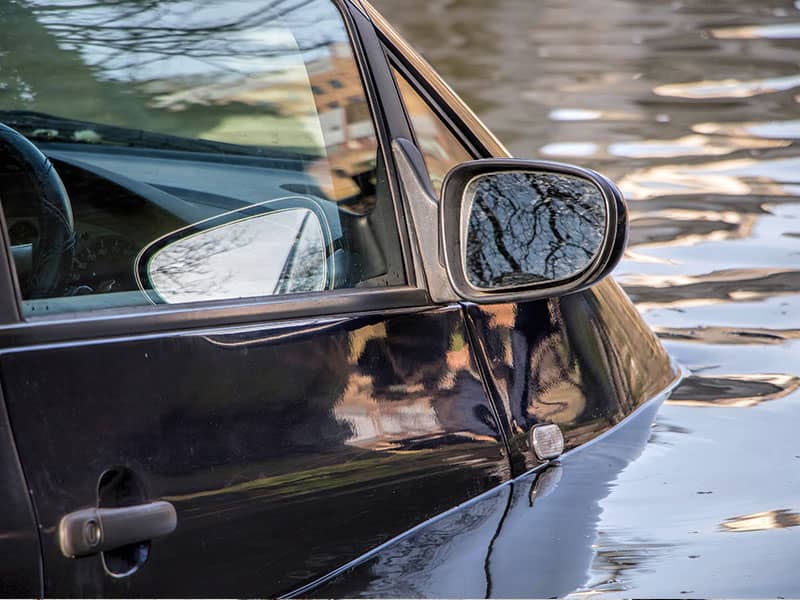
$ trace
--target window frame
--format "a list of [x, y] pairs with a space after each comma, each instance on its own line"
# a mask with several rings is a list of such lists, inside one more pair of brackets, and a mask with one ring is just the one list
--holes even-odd
[[[464, 123], [459, 127], [454, 123], [452, 118], [442, 109], [440, 103], [433, 97], [428, 89], [420, 83], [420, 78], [411, 71], [406, 64], [398, 59], [396, 53], [389, 47], [385, 49], [399, 95], [403, 98], [396, 75], [398, 73], [427, 106], [435, 118], [439, 120], [447, 130], [473, 160], [491, 157], [483, 147], [476, 147], [473, 140], [464, 134]], [[419, 142], [413, 119], [404, 102], [403, 110], [411, 132], [411, 139], [423, 157], [425, 161], [428, 178], [429, 191], [438, 203], [439, 197], [434, 192], [433, 184], [427, 164], [427, 160]]]
[[453, 133], [469, 148], [473, 150], [477, 159], [484, 158], [512, 158], [511, 153], [431, 66], [391, 25], [376, 9], [366, 2], [362, 7], [372, 20], [381, 42], [390, 61], [414, 86], [417, 91], [450, 128]]
[[[445, 111], [442, 107], [447, 105], [442, 99], [433, 93], [431, 87], [422, 83], [426, 80], [406, 61], [401, 60], [396, 50], [390, 46], [384, 46], [394, 76], [395, 71], [401, 75], [409, 85], [427, 105], [435, 116], [474, 159], [491, 158], [492, 154], [481, 144], [477, 142], [477, 137], [465, 135], [465, 130], [469, 131], [463, 121], [458, 119], [456, 110]], [[404, 103], [403, 110], [411, 131], [411, 139], [418, 148], [420, 148], [417, 137], [416, 131], [413, 125], [413, 120]], [[399, 82], [395, 81], [399, 94], [400, 86]]]
[[25, 318], [22, 309], [22, 298], [11, 253], [4, 213], [0, 210], [0, 294], [0, 350], [38, 344], [156, 333], [181, 329], [203, 328], [310, 317], [339, 315], [354, 316], [377, 311], [384, 313], [398, 309], [424, 309], [431, 305], [428, 294], [414, 270], [413, 246], [406, 226], [405, 213], [399, 178], [391, 149], [391, 141], [398, 137], [410, 138], [412, 134], [385, 54], [372, 21], [350, 0], [330, 0], [339, 11], [351, 45], [385, 165], [394, 215], [394, 226], [398, 236], [406, 284], [392, 287], [339, 289], [313, 293], [223, 300], [174, 305], [137, 306], [48, 315]]

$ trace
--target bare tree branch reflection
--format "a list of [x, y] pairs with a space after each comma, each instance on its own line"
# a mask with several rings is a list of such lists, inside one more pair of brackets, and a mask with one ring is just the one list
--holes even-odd
[[589, 264], [601, 246], [605, 228], [605, 203], [599, 189], [589, 182], [574, 176], [558, 174], [512, 172], [488, 175], [479, 179], [466, 191], [474, 197], [467, 238], [467, 273], [471, 284], [484, 288], [562, 280], [576, 275]]
[[157, 251], [148, 262], [148, 276], [154, 289], [162, 300], [169, 303], [252, 297], [319, 291], [325, 288], [327, 272], [324, 239], [319, 222], [311, 211], [303, 208], [269, 213], [253, 218], [226, 223], [177, 240]]
[[34, 10], [63, 45], [78, 47], [97, 46], [109, 54], [95, 66], [118, 60], [121, 53], [130, 61], [126, 68], [176, 57], [199, 59], [229, 58], [238, 54], [245, 55], [257, 52], [260, 57], [298, 52], [298, 47], [292, 43], [270, 41], [267, 48], [264, 39], [255, 39], [250, 33], [256, 28], [266, 27], [279, 21], [297, 28], [309, 27], [299, 51], [307, 51], [321, 48], [340, 40], [331, 38], [327, 28], [310, 28], [321, 16], [312, 7], [318, 0], [273, 0], [266, 2], [254, 2], [253, 9], [221, 22], [218, 16], [205, 22], [198, 14], [197, 4], [184, 2], [168, 3], [155, 1], [122, 3], [110, 1], [64, 6], [34, 4]]

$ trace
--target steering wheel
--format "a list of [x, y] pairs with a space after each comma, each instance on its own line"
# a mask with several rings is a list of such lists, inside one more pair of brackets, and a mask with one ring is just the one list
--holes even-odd
[[[36, 207], [38, 215], [38, 240], [33, 247], [31, 276], [22, 292], [25, 299], [48, 298], [61, 292], [71, 268], [75, 245], [75, 234], [70, 201], [63, 183], [49, 160], [32, 142], [15, 130], [0, 122], [0, 172], [13, 175], [19, 183], [14, 185], [14, 192], [20, 201]], [[7, 195], [7, 190], [0, 189], [0, 199]]]

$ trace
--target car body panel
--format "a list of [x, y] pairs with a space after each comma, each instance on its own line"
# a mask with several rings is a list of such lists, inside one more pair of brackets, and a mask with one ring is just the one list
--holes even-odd
[[42, 569], [38, 529], [27, 484], [24, 477], [15, 445], [13, 433], [5, 409], [0, 399], [0, 481], [4, 482], [0, 488], [0, 504], [3, 508], [0, 512], [0, 555], [3, 559], [0, 563], [0, 593], [6, 596], [42, 595]]
[[[556, 597], [583, 587], [594, 560], [601, 501], [608, 495], [611, 482], [640, 453], [649, 440], [651, 424], [661, 404], [678, 382], [680, 373], [650, 330], [640, 321], [633, 305], [611, 279], [586, 292], [555, 300], [492, 306], [468, 305], [468, 322], [489, 372], [488, 378], [505, 427], [509, 430], [516, 477], [510, 484], [490, 491], [474, 501], [432, 521], [366, 555], [310, 590], [300, 590], [300, 595], [326, 597]], [[567, 452], [547, 476], [529, 448], [527, 432], [539, 422], [557, 422], [564, 433]], [[539, 480], [547, 482], [547, 490], [533, 491]], [[539, 500], [552, 492], [554, 499]]]
[[[795, 566], [800, 520], [797, 510], [797, 445], [794, 429], [799, 413], [792, 399], [748, 406], [724, 404], [732, 388], [705, 395], [705, 399], [688, 400], [693, 377], [688, 376], [676, 387], [654, 399], [594, 441], [565, 454], [558, 464], [531, 472], [418, 529], [352, 567], [313, 592], [316, 597], [553, 597], [590, 595], [605, 598], [658, 597], [794, 597], [800, 584]], [[702, 404], [717, 397], [718, 405]]]
[[[314, 591], [317, 597], [552, 597], [568, 595], [608, 598], [655, 597], [798, 597], [800, 589], [796, 560], [800, 539], [800, 521], [797, 489], [800, 484], [800, 443], [795, 432], [800, 413], [797, 377], [781, 374], [795, 370], [794, 349], [785, 345], [754, 345], [731, 347], [729, 337], [692, 332], [691, 340], [666, 335], [666, 347], [677, 361], [699, 368], [598, 438], [564, 455], [559, 470], [538, 486], [539, 470], [531, 472], [414, 531]], [[368, 7], [388, 42], [405, 53], [439, 101], [447, 97], [447, 87], [424, 60], [393, 31], [386, 21]], [[654, 336], [634, 333], [629, 347], [636, 361], [640, 351], [664, 353]], [[491, 156], [508, 156], [508, 152], [490, 138], [478, 120], [469, 125]], [[636, 314], [625, 309], [631, 319], [614, 330], [619, 335], [631, 335], [626, 328], [643, 326]], [[458, 103], [444, 103], [456, 122], [470, 122]], [[785, 302], [763, 308], [767, 319], [786, 314]], [[716, 374], [718, 363], [742, 375]], [[613, 283], [606, 280], [592, 290], [609, 290]], [[665, 286], [655, 294], [679, 295]], [[633, 378], [623, 369], [622, 378]]]
[[542, 466], [478, 498], [460, 510], [431, 522], [327, 583], [314, 593], [318, 597], [508, 597], [560, 597], [578, 589], [583, 585], [592, 562], [602, 499], [608, 495], [611, 482], [642, 450], [650, 434], [651, 423], [663, 399], [663, 395], [646, 403], [619, 425], [594, 441], [567, 453], [558, 462]]
[[[226, 329], [42, 347], [4, 354], [0, 359], [7, 400], [23, 463], [29, 465], [28, 478], [42, 528], [46, 594], [60, 596], [280, 594], [309, 582], [409, 528], [510, 478], [503, 437], [472, 357], [460, 307], [456, 306], [392, 316], [369, 316], [239, 329]], [[60, 555], [57, 524], [64, 514], [97, 505], [99, 479], [107, 469], [127, 467], [139, 478], [147, 501], [163, 499], [176, 505], [179, 528], [168, 537], [154, 542], [149, 560], [132, 577], [112, 578], [105, 573], [99, 556], [75, 560]]]
[[595, 438], [624, 419], [642, 404], [655, 397], [674, 381], [677, 374], [666, 353], [651, 331], [642, 323], [635, 308], [613, 280], [605, 280], [587, 292], [569, 295], [556, 300], [485, 306], [471, 305], [468, 312], [476, 341], [480, 347], [489, 370], [487, 374], [513, 447], [520, 450], [513, 454], [524, 462], [513, 465], [518, 476], [539, 464], [529, 446], [528, 432], [538, 423], [557, 423], [563, 432], [567, 449], [574, 448]]

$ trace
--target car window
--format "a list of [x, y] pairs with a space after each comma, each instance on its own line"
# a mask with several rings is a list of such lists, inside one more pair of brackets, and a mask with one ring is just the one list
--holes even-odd
[[[40, 1], [4, 4], [0, 11], [6, 32], [0, 58], [0, 194], [26, 315], [158, 303], [178, 303], [405, 284], [396, 220], [372, 117], [343, 18], [331, 0], [311, 0], [293, 4], [263, 0], [227, 0], [211, 3], [64, 3]], [[45, 154], [55, 169], [54, 177], [37, 151]]]
[[462, 162], [474, 159], [447, 126], [437, 115], [411, 84], [399, 71], [395, 70], [395, 77], [415, 134], [418, 146], [424, 158], [432, 184], [437, 196], [440, 194], [443, 181], [448, 171], [454, 166]]

